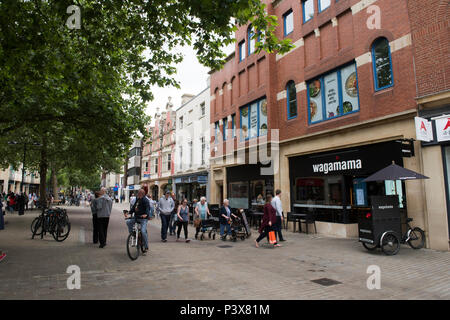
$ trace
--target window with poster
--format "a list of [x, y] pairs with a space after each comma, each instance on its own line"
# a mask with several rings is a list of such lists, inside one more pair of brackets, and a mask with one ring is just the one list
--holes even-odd
[[263, 98], [243, 107], [241, 107], [240, 112], [240, 123], [241, 135], [240, 139], [245, 140], [261, 136], [267, 135], [268, 126], [267, 121], [267, 100]]
[[308, 110], [308, 115], [309, 123], [312, 124], [331, 119], [359, 111], [359, 101], [358, 86], [356, 65], [353, 61], [352, 63], [339, 68], [317, 78], [307, 82]]

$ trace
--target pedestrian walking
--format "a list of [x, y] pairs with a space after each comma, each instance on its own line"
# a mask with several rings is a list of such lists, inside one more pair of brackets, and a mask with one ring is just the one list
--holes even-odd
[[4, 217], [3, 208], [3, 197], [1, 197], [0, 200], [0, 230], [3, 230], [4, 228], [4, 219], [3, 215]]
[[147, 196], [146, 196], [149, 202], [150, 209], [151, 215], [152, 216], [156, 215], [155, 214], [156, 206], [156, 200], [155, 202], [152, 198], [152, 195], [151, 194], [147, 194]]
[[275, 234], [277, 235], [277, 239], [282, 242], [285, 241], [282, 234], [282, 223], [284, 218], [283, 216], [282, 203], [280, 198], [281, 194], [281, 190], [277, 188], [276, 192], [276, 196], [272, 199], [272, 206], [275, 208], [276, 212], [276, 222], [274, 228]]
[[[90, 205], [91, 207], [92, 216], [93, 232], [93, 244], [97, 244], [99, 240], [99, 229], [98, 218], [97, 214], [96, 207], [94, 207], [94, 201], [92, 201]], [[100, 197], [100, 193], [101, 192], [97, 191], [95, 193], [95, 199], [97, 199]]]
[[99, 240], [100, 244], [99, 248], [103, 248], [106, 246], [107, 238], [107, 232], [108, 228], [109, 220], [111, 213], [113, 201], [106, 193], [106, 189], [102, 188], [100, 192], [100, 197], [94, 200], [94, 211], [97, 215], [98, 228], [99, 232]]
[[[269, 232], [274, 230], [274, 227], [277, 221], [277, 216], [276, 211], [272, 204], [273, 199], [271, 194], [267, 194], [266, 197], [266, 203], [264, 206], [264, 213], [259, 231], [260, 235], [259, 236], [255, 241], [255, 245], [258, 249], [259, 243], [264, 237], [268, 237]], [[273, 244], [277, 247], [281, 246], [277, 243]]]
[[20, 193], [17, 200], [18, 210], [18, 214], [20, 215], [24, 215], [25, 205], [26, 201], [23, 193]]
[[133, 192], [132, 194], [131, 192], [130, 201], [130, 211], [131, 209], [134, 205], [136, 201], [136, 197]]
[[170, 218], [175, 206], [175, 204], [171, 196], [170, 195], [170, 191], [166, 191], [165, 195], [159, 199], [158, 209], [161, 219], [161, 241], [166, 243], [167, 239], [167, 231], [169, 227]]
[[178, 242], [180, 238], [181, 229], [183, 228], [184, 229], [185, 241], [186, 243], [190, 242], [190, 239], [188, 239], [188, 233], [189, 213], [189, 208], [187, 199], [184, 199], [177, 209], [177, 222], [178, 226], [177, 235], [177, 239], [176, 241]]
[[237, 216], [232, 213], [231, 214], [231, 210], [229, 206], [229, 200], [224, 198], [223, 205], [220, 209], [219, 213], [220, 213], [219, 219], [220, 227], [220, 235], [222, 240], [226, 240], [226, 235], [224, 234], [225, 228], [227, 232], [227, 235], [231, 236], [231, 229], [232, 217], [237, 218]]
[[171, 215], [171, 218], [169, 222], [169, 229], [170, 235], [175, 235], [176, 226], [177, 222], [177, 216], [178, 208], [180, 204], [178, 200], [176, 198], [175, 193], [171, 193], [171, 196], [173, 200], [175, 205], [173, 211]]
[[25, 210], [28, 210], [28, 205], [29, 201], [28, 196], [26, 193], [23, 194], [24, 198], [25, 206]]
[[207, 202], [205, 197], [201, 197], [200, 202], [201, 203], [197, 203], [194, 209], [195, 216], [194, 221], [194, 225], [196, 220], [196, 219], [200, 220], [198, 225], [196, 226], [196, 230], [195, 239], [197, 239], [199, 233], [201, 228], [202, 221], [207, 220], [211, 215], [209, 211]]

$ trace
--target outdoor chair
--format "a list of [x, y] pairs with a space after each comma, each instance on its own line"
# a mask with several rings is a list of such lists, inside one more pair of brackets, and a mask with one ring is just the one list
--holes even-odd
[[308, 226], [309, 224], [313, 224], [315, 233], [317, 233], [314, 211], [307, 211], [307, 212], [303, 218], [302, 216], [299, 220], [300, 230], [301, 232], [301, 224], [304, 223], [305, 223], [306, 227], [306, 233], [309, 234]]

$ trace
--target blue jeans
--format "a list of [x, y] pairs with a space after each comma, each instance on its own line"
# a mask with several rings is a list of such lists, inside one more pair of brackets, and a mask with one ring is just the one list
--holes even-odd
[[231, 235], [231, 228], [230, 224], [226, 223], [228, 224], [220, 224], [220, 235], [223, 236], [224, 234], [224, 229], [227, 229], [227, 235]]
[[171, 233], [175, 234], [176, 227], [177, 215], [176, 213], [172, 213], [170, 216], [169, 229], [170, 233], [173, 234]]
[[166, 215], [161, 213], [160, 215], [161, 221], [161, 238], [162, 240], [166, 240], [167, 236], [167, 229], [168, 229], [171, 216], [172, 215]]
[[[146, 249], [148, 249], [148, 243], [147, 224], [148, 220], [146, 219], [136, 219], [141, 225], [141, 231], [144, 243], [145, 250]], [[133, 227], [135, 222], [135, 219], [128, 219], [126, 222], [127, 225], [130, 233], [134, 232], [133, 231]]]

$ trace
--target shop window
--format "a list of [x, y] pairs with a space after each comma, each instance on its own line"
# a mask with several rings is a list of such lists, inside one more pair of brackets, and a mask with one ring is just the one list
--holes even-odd
[[386, 38], [378, 38], [374, 43], [372, 47], [372, 55], [375, 87], [375, 91], [377, 91], [393, 86], [392, 62], [391, 57], [389, 42]]
[[266, 135], [267, 135], [268, 126], [267, 121], [267, 100], [264, 98], [245, 106], [240, 109], [240, 118], [241, 140], [244, 140]]
[[249, 209], [249, 194], [248, 183], [247, 181], [243, 181], [241, 182], [235, 182], [229, 183], [229, 187], [230, 193], [229, 195], [230, 207], [234, 208], [238, 208]]
[[318, 0], [319, 12], [321, 12], [328, 8], [331, 4], [331, 0]]
[[334, 118], [359, 111], [359, 98], [357, 78], [356, 64], [352, 63], [322, 76], [310, 81], [307, 83], [308, 103], [308, 109], [309, 123], [315, 123]]
[[288, 119], [296, 118], [297, 114], [297, 98], [296, 87], [294, 81], [289, 81], [286, 87], [287, 99], [287, 111]]
[[286, 36], [291, 33], [292, 33], [294, 29], [293, 11], [291, 10], [288, 11], [288, 12], [284, 14], [283, 18], [284, 26], [284, 36]]
[[305, 23], [310, 20], [314, 17], [314, 0], [306, 0], [302, 2], [303, 14], [303, 23]]
[[238, 46], [239, 62], [243, 61], [245, 58], [245, 41], [241, 41]]

